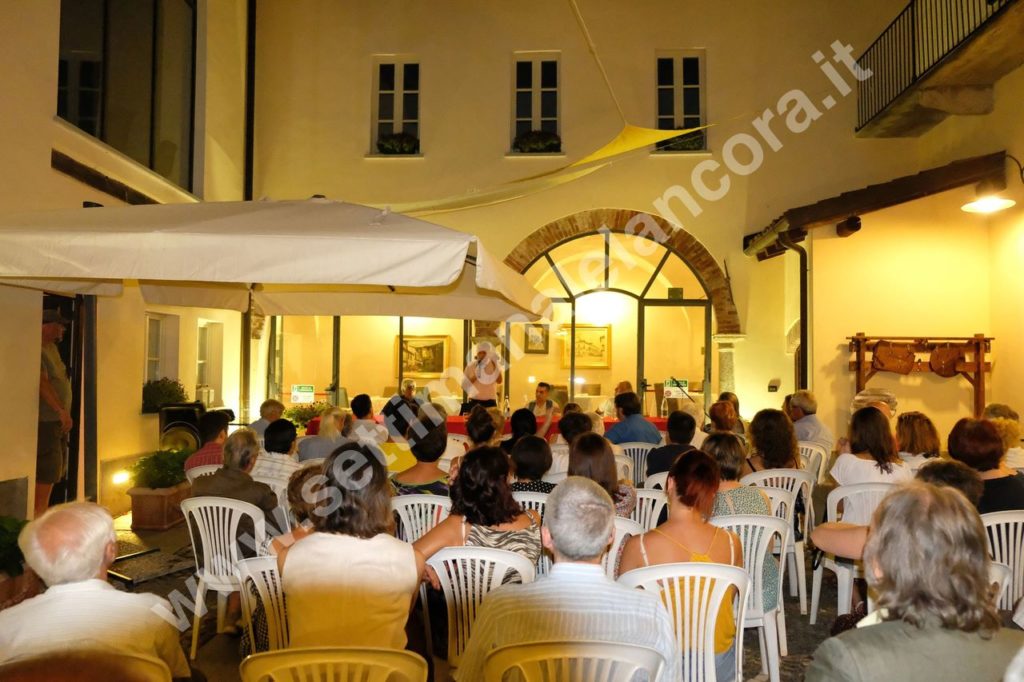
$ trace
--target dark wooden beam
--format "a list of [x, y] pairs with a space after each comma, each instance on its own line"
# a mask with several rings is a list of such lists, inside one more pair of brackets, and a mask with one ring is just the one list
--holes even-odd
[[121, 181], [110, 177], [93, 168], [88, 166], [57, 150], [51, 150], [51, 167], [56, 170], [67, 175], [80, 182], [131, 205], [162, 203], [155, 199], [133, 188]]

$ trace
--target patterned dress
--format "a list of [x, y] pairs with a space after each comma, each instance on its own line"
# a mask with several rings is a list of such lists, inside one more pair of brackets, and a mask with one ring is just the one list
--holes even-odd
[[[738, 514], [758, 514], [771, 515], [770, 507], [762, 492], [751, 486], [743, 486], [732, 490], [716, 492], [712, 513], [712, 517], [724, 516]], [[764, 604], [768, 608], [777, 603], [779, 592], [779, 569], [778, 562], [773, 555], [769, 555], [764, 563], [762, 580]]]
[[394, 491], [394, 496], [422, 494], [445, 496], [449, 496], [449, 481], [447, 475], [430, 482], [416, 484], [399, 482], [393, 475], [390, 480]]
[[550, 494], [556, 486], [556, 484], [541, 480], [529, 481], [519, 480], [511, 484], [510, 489], [514, 492], [530, 492], [546, 494]]

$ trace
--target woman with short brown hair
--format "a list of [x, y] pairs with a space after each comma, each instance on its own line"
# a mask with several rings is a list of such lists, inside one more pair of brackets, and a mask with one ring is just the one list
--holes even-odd
[[939, 456], [940, 444], [938, 432], [932, 421], [923, 413], [915, 411], [901, 413], [897, 420], [896, 433], [899, 455], [904, 462], [915, 472], [930, 460]]
[[631, 483], [620, 479], [616, 460], [610, 442], [605, 438], [595, 433], [585, 433], [576, 437], [570, 445], [570, 451], [568, 475], [588, 478], [599, 484], [612, 498], [618, 516], [628, 518], [633, 512], [637, 503], [636, 492]]
[[[888, 419], [877, 407], [868, 406], [858, 409], [852, 416], [849, 431], [849, 452], [840, 453], [831, 470], [832, 477], [840, 486], [862, 483], [900, 483], [913, 479], [913, 472], [898, 456]], [[865, 525], [870, 521], [871, 510], [855, 504], [856, 500], [849, 500], [844, 509], [843, 522]]]

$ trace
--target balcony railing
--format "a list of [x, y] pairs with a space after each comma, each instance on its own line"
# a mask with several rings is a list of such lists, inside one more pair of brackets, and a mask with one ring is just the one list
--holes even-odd
[[912, 0], [857, 61], [860, 66], [871, 71], [874, 75], [858, 84], [858, 131], [862, 128], [938, 63], [1015, 0]]

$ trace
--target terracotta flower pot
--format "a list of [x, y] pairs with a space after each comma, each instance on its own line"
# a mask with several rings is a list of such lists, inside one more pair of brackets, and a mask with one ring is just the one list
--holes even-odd
[[183, 515], [180, 508], [180, 502], [190, 496], [190, 484], [185, 481], [173, 487], [154, 489], [150, 488], [136, 487], [126, 491], [132, 501], [132, 530], [165, 530], [183, 521]]

